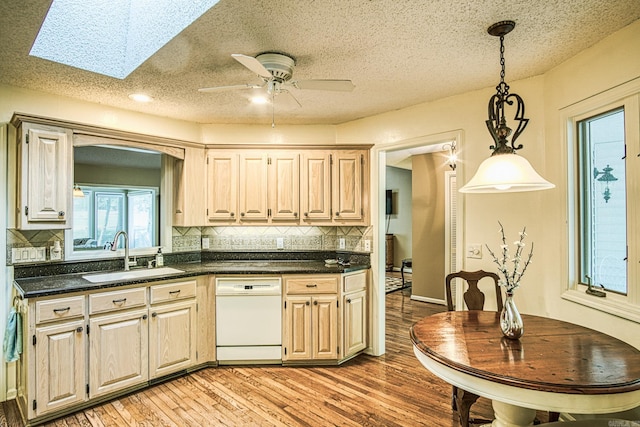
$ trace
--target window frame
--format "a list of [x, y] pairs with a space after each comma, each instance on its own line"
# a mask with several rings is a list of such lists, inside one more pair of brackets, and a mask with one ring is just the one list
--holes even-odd
[[[601, 311], [636, 322], [640, 324], [640, 221], [640, 129], [640, 78], [598, 94], [565, 108], [562, 113], [567, 153], [567, 186], [568, 238], [567, 281], [562, 294], [562, 298]], [[580, 282], [580, 222], [581, 208], [579, 163], [578, 122], [621, 107], [625, 110], [626, 180], [627, 219], [627, 295], [608, 291], [605, 298], [586, 294], [587, 285]]]

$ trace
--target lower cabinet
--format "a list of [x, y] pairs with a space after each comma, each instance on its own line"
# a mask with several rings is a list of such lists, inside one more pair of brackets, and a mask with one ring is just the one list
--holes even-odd
[[85, 360], [86, 337], [83, 318], [78, 320], [51, 326], [36, 327], [33, 343], [35, 350], [36, 369], [35, 376], [37, 380], [30, 409], [35, 417], [85, 400]]
[[299, 275], [283, 276], [284, 289], [283, 332], [283, 362], [334, 361], [339, 362], [351, 357], [365, 349], [367, 345], [367, 271], [359, 271], [354, 273], [327, 275]]
[[[87, 401], [113, 395], [123, 390], [144, 386], [149, 380], [187, 369], [210, 360], [202, 359], [199, 363], [197, 357], [198, 331], [197, 288], [196, 283], [207, 284], [207, 276], [176, 281], [157, 282], [138, 287], [120, 288], [64, 297], [27, 300], [23, 309], [23, 354], [18, 363], [18, 405], [24, 419], [42, 421], [54, 416], [62, 410]], [[208, 318], [211, 310], [204, 306], [202, 310], [204, 318]]]
[[136, 385], [148, 380], [148, 321], [147, 308], [137, 310], [94, 317], [90, 319], [89, 346], [89, 399], [95, 398], [114, 391]]

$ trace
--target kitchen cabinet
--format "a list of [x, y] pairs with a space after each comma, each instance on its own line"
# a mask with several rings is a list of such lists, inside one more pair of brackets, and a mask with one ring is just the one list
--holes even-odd
[[17, 127], [17, 157], [16, 228], [21, 229], [63, 229], [72, 227], [70, 206], [73, 184], [73, 167], [72, 130], [63, 128], [23, 122], [17, 120], [12, 123]]
[[215, 275], [209, 275], [196, 277], [197, 326], [196, 360], [197, 364], [213, 362], [216, 360], [216, 345], [215, 323], [216, 315], [215, 292]]
[[193, 366], [196, 362], [196, 336], [197, 332], [196, 321], [196, 280], [189, 280], [151, 286], [150, 291], [149, 352], [149, 378], [154, 379]]
[[300, 198], [301, 202], [300, 209], [302, 213], [301, 219], [303, 223], [326, 222], [330, 222], [332, 217], [331, 210], [331, 152], [322, 150], [307, 150], [302, 153], [300, 187]]
[[354, 272], [343, 276], [343, 313], [344, 325], [343, 334], [344, 340], [343, 345], [344, 353], [343, 358], [350, 358], [366, 348], [367, 344], [367, 309], [368, 305], [367, 292], [367, 271]]
[[101, 292], [89, 295], [89, 398], [95, 398], [108, 393], [145, 382], [148, 378], [148, 327], [147, 290], [144, 286], [138, 288]]
[[270, 152], [251, 150], [210, 150], [207, 154], [207, 181], [208, 185], [207, 196], [207, 218], [210, 223], [239, 224], [261, 224], [291, 222], [296, 222], [299, 217], [299, 155], [295, 152], [284, 150], [275, 150]]
[[239, 162], [237, 152], [226, 150], [208, 150], [206, 156], [206, 171], [207, 191], [206, 198], [207, 202], [206, 211], [207, 220], [210, 222], [217, 222], [232, 223], [236, 221], [238, 189], [238, 174]]
[[173, 226], [180, 226], [184, 227], [201, 226], [204, 222], [204, 218], [206, 210], [205, 193], [205, 149], [187, 146], [184, 150], [184, 159], [167, 156], [163, 156], [166, 160], [172, 162], [173, 168]]
[[302, 154], [301, 189], [301, 202], [302, 222], [306, 224], [321, 225], [368, 225], [369, 218], [368, 209], [369, 194], [368, 163], [368, 150], [334, 150], [316, 151], [310, 150]]
[[21, 362], [32, 368], [27, 371], [34, 374], [28, 378], [31, 382], [28, 390], [33, 392], [25, 395], [18, 399], [24, 409], [28, 408], [29, 417], [36, 417], [86, 400], [85, 388], [86, 380], [86, 361], [85, 357], [86, 339], [84, 324], [84, 297], [59, 298], [37, 303], [32, 306], [35, 312], [35, 331], [31, 338], [33, 354], [24, 354]]
[[339, 275], [319, 275], [317, 276], [284, 276], [285, 292], [284, 306], [283, 361], [338, 360], [339, 346], [338, 286]]

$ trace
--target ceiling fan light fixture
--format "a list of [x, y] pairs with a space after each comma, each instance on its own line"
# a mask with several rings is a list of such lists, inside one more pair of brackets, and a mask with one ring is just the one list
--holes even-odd
[[[517, 150], [523, 148], [522, 144], [515, 145], [516, 140], [527, 126], [529, 119], [525, 117], [525, 105], [523, 99], [515, 93], [509, 93], [509, 87], [505, 81], [504, 36], [513, 30], [515, 26], [515, 21], [501, 21], [490, 26], [487, 31], [490, 35], [500, 37], [500, 63], [501, 67], [500, 82], [496, 87], [496, 94], [491, 96], [488, 106], [488, 119], [484, 122], [495, 143], [489, 147], [493, 151], [490, 158], [483, 161], [474, 176], [459, 191], [463, 193], [492, 193], [533, 191], [553, 188], [555, 185], [547, 181], [538, 174], [526, 159], [516, 154]], [[518, 124], [514, 132], [507, 124], [505, 113], [506, 106], [512, 107], [516, 111], [512, 120]]]
[[267, 104], [270, 101], [264, 96], [255, 96], [250, 98], [250, 101], [252, 104], [261, 105]]

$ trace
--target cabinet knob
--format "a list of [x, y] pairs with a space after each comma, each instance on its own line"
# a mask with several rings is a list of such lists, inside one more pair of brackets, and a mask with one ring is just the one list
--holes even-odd
[[148, 317], [145, 313], [142, 317], [143, 320], [146, 320]]
[[340, 212], [336, 212], [335, 215], [337, 218], [340, 214]]
[[305, 305], [309, 306], [311, 304], [309, 303], [311, 302], [307, 301], [306, 300]]
[[308, 212], [304, 212], [304, 216], [307, 217], [309, 216]]
[[318, 301], [314, 301], [314, 305], [318, 306], [316, 305], [318, 305]]
[[153, 318], [157, 317], [157, 313], [155, 312], [154, 312], [152, 313], [152, 317], [155, 317]]
[[297, 211], [296, 213], [295, 211], [293, 214], [294, 217], [297, 217], [298, 215]]
[[346, 301], [348, 301], [346, 302], [350, 304], [351, 303], [351, 299], [349, 297]]
[[240, 216], [243, 217], [245, 216], [245, 213], [243, 212], [241, 212]]
[[234, 217], [235, 213], [234, 215], [234, 212], [231, 212], [230, 215], [232, 217]]
[[81, 326], [77, 328], [76, 331], [77, 333], [81, 333], [83, 331], [83, 327]]
[[59, 211], [58, 214], [60, 217], [64, 217], [65, 216], [65, 212], [63, 211]]

